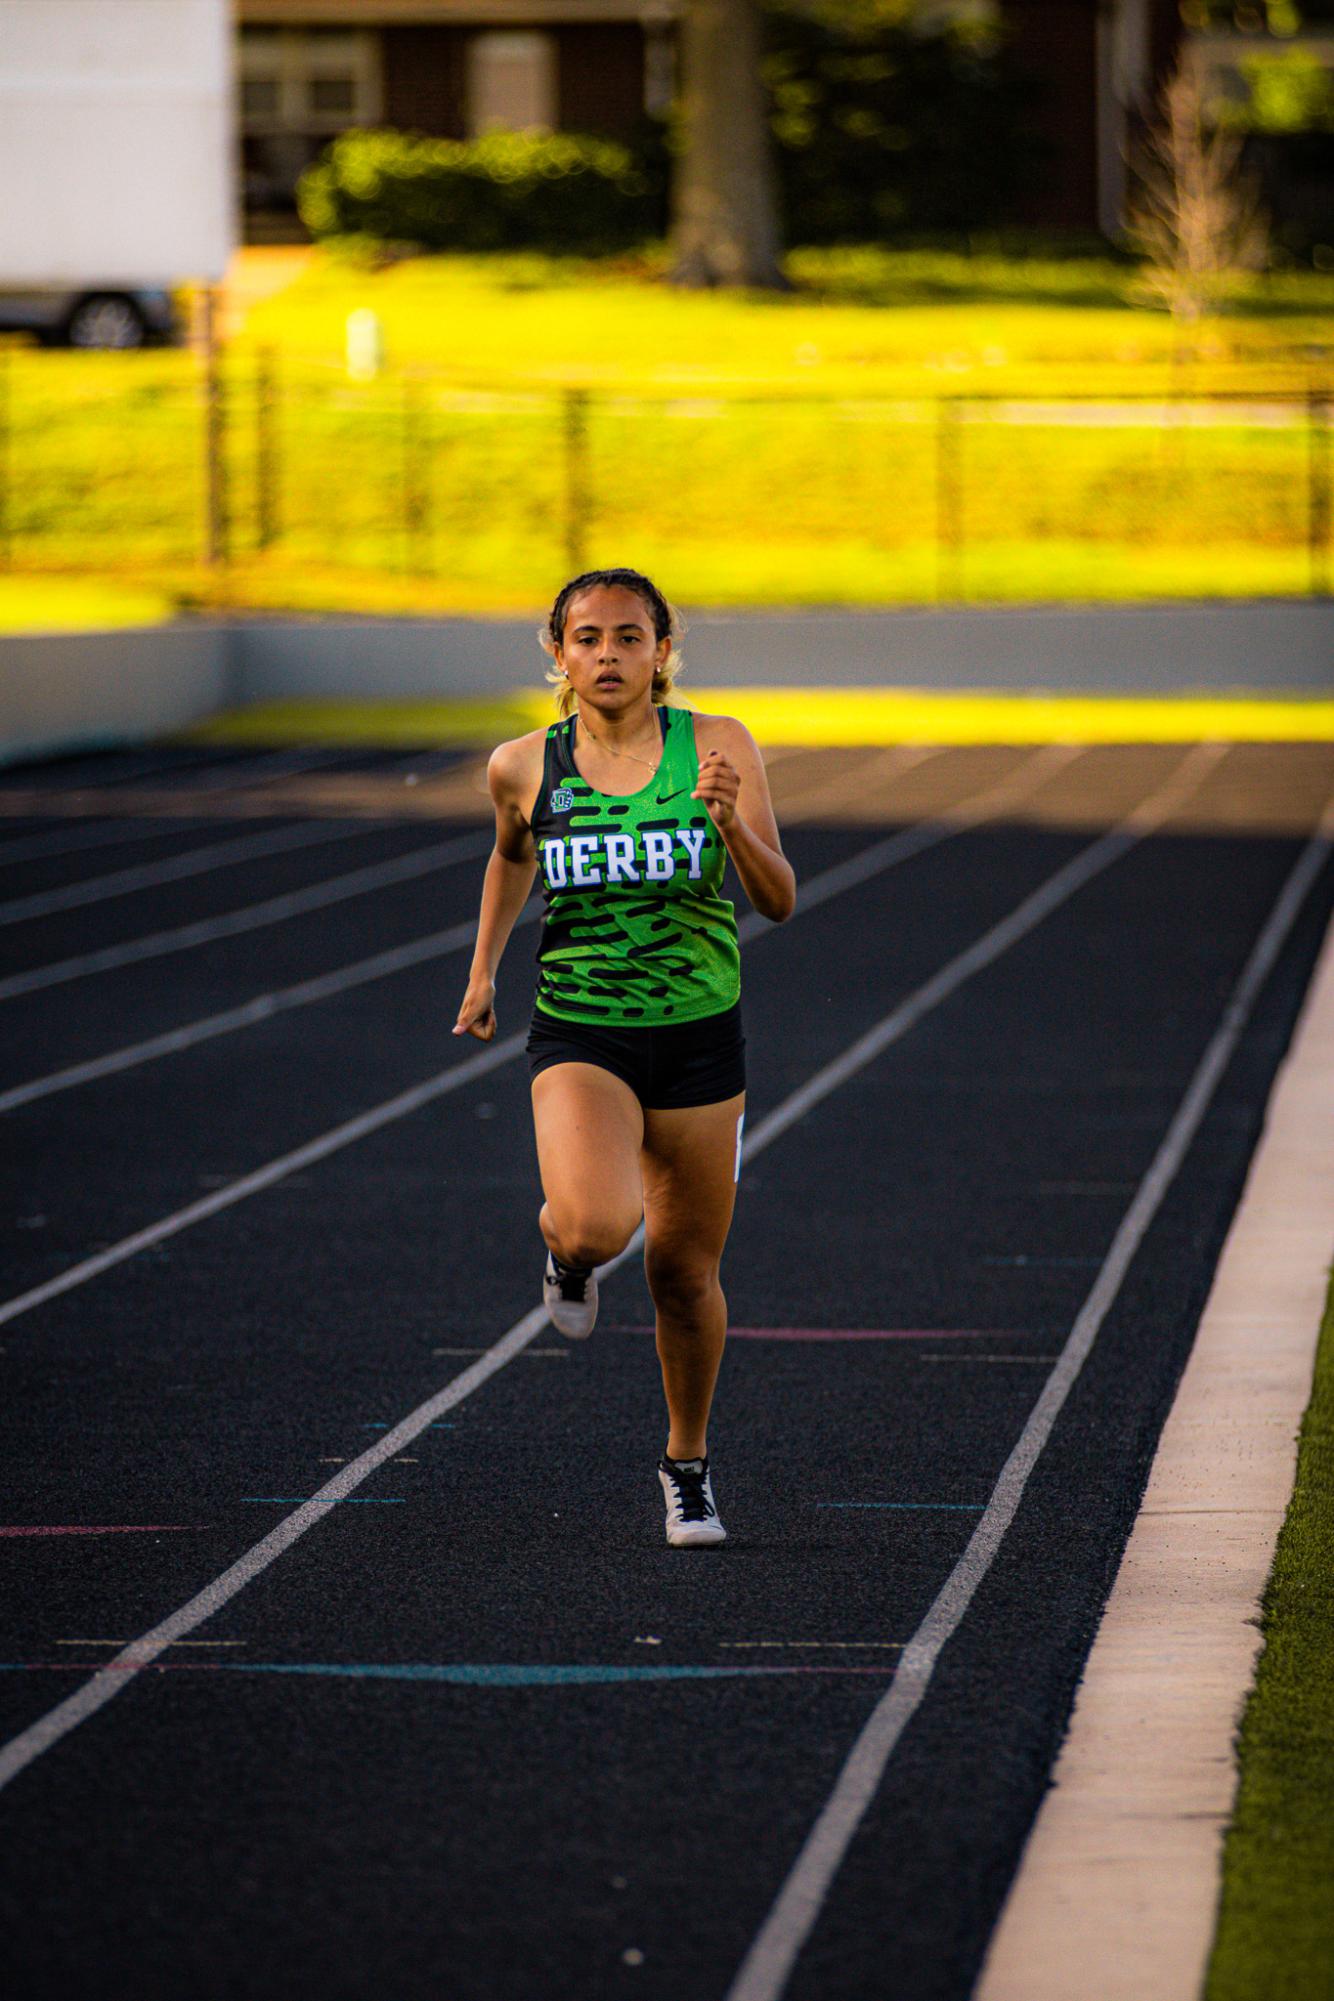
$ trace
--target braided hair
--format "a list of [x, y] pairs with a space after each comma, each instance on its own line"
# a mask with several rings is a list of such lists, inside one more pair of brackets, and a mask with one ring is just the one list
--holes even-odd
[[[567, 612], [575, 596], [596, 588], [623, 588], [638, 596], [651, 616], [656, 641], [677, 640], [684, 632], [684, 622], [649, 577], [631, 568], [611, 568], [585, 572], [566, 583], [558, 594], [545, 625], [539, 629], [539, 639], [544, 651], [554, 658], [556, 647], [563, 645]], [[650, 695], [654, 703], [669, 703], [682, 660], [674, 647], [654, 673]], [[563, 720], [575, 707], [575, 695], [563, 670], [553, 664], [545, 678], [557, 689], [557, 712]]]

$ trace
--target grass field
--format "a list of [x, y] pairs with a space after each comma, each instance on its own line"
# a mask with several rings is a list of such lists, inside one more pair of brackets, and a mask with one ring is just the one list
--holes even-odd
[[161, 592], [92, 579], [0, 575], [0, 632], [66, 632], [140, 626], [162, 622], [173, 614], [172, 600]]
[[814, 395], [929, 395], [952, 388], [1046, 395], [1112, 390], [1160, 395], [1184, 369], [1199, 389], [1304, 388], [1323, 366], [1334, 382], [1334, 275], [1293, 273], [1256, 284], [1199, 333], [1185, 362], [1169, 317], [1137, 301], [1136, 269], [1115, 259], [1027, 257], [871, 248], [794, 251], [787, 261], [795, 289], [784, 295], [676, 292], [661, 282], [664, 253], [593, 262], [517, 254], [414, 259], [371, 273], [321, 253], [294, 283], [254, 307], [242, 331], [245, 340], [311, 356], [341, 357], [348, 310], [370, 306], [381, 320], [390, 367], [426, 366], [459, 377], [641, 389], [690, 385]]
[[1264, 1648], [1239, 1735], [1240, 1779], [1234, 1817], [1226, 1842], [1219, 1924], [1205, 1989], [1205, 2001], [1320, 2001], [1334, 1992], [1334, 1605], [1330, 1552], [1334, 1549], [1334, 1293], [1331, 1289], [1318, 1349], [1312, 1398], [1302, 1426], [1295, 1488], [1281, 1532], [1263, 1606]]
[[[1328, 522], [1329, 446], [1310, 434], [1308, 396], [1334, 382], [1334, 278], [1294, 275], [1255, 289], [1183, 351], [1166, 316], [1134, 303], [1135, 272], [1112, 259], [1047, 260], [868, 250], [793, 253], [794, 292], [776, 297], [680, 294], [655, 280], [653, 257], [591, 263], [526, 256], [416, 259], [371, 272], [322, 253], [282, 267], [290, 281], [236, 313], [225, 369], [228, 562], [206, 567], [204, 409], [198, 359], [186, 352], [72, 356], [17, 349], [7, 356], [6, 550], [16, 572], [96, 575], [145, 588], [177, 604], [350, 611], [511, 611], [540, 605], [575, 564], [629, 561], [661, 573], [676, 597], [697, 604], [865, 604], [1298, 594], [1321, 584], [1325, 557], [1311, 548], [1312, 523]], [[383, 328], [385, 368], [370, 381], [349, 380], [344, 357], [347, 313], [370, 306]]]

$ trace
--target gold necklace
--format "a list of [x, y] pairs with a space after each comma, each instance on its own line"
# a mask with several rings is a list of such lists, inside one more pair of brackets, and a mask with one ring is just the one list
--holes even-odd
[[614, 757], [627, 757], [639, 763], [651, 771], [657, 771], [658, 764], [644, 759], [633, 752], [615, 749], [593, 733], [582, 716], [582, 712], [578, 712], [578, 721], [582, 726], [587, 737]]

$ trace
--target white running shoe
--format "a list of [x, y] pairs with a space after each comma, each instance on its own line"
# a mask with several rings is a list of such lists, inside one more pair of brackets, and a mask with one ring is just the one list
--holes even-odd
[[553, 1325], [567, 1338], [584, 1339], [592, 1332], [598, 1312], [598, 1284], [595, 1270], [567, 1266], [558, 1262], [549, 1249], [543, 1284], [544, 1303]]
[[676, 1462], [664, 1456], [659, 1465], [659, 1476], [666, 1504], [666, 1539], [673, 1546], [692, 1547], [719, 1544], [725, 1540], [726, 1532], [718, 1516], [712, 1492], [707, 1458]]

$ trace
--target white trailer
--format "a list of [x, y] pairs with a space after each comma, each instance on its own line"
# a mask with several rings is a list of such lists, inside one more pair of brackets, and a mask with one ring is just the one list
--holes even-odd
[[170, 290], [182, 281], [214, 282], [221, 278], [236, 238], [230, 0], [0, 0], [0, 323], [92, 345], [129, 345], [170, 329]]

